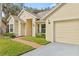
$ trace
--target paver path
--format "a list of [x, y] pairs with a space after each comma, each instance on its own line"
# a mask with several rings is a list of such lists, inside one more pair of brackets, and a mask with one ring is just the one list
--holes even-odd
[[15, 41], [26, 44], [27, 45], [32, 46], [34, 48], [38, 48], [42, 46], [44, 46], [39, 44], [38, 44], [34, 42], [29, 41], [21, 39], [22, 38], [16, 38], [12, 40]]

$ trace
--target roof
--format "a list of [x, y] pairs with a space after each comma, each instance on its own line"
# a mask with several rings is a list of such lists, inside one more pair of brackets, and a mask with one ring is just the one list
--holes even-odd
[[12, 15], [12, 17], [15, 19], [13, 20], [17, 20], [20, 19], [16, 16]]
[[15, 20], [19, 20], [23, 22], [25, 21], [22, 20], [17, 16], [12, 15], [14, 19]]
[[18, 16], [24, 11], [28, 12], [29, 14], [39, 19], [48, 13], [50, 10], [43, 11], [36, 14], [34, 13], [29, 12], [23, 9], [22, 9], [20, 13], [19, 12]]
[[37, 13], [37, 16], [40, 18], [46, 15], [50, 10], [48, 10], [41, 12]]
[[24, 12], [26, 12], [33, 16], [33, 17], [38, 18], [35, 14], [29, 12], [23, 9], [21, 11], [18, 15], [19, 18], [19, 15], [20, 15]]
[[18, 20], [25, 22], [19, 18], [19, 16], [22, 12], [23, 11], [26, 11], [27, 12], [34, 17], [39, 19], [41, 19], [37, 21], [39, 22], [43, 22], [41, 21], [45, 22], [42, 20], [44, 19], [57, 9], [59, 7], [63, 4], [62, 2], [62, 4], [58, 4], [56, 7], [51, 9], [52, 10], [47, 10], [42, 12], [36, 13], [38, 14], [31, 13], [23, 9], [24, 10], [21, 10], [21, 11], [18, 15], [18, 16], [16, 16], [12, 15], [12, 17], [16, 20], [17, 20], [20, 19]]
[[39, 16], [37, 14], [33, 13], [30, 13], [35, 16], [39, 19]]
[[41, 18], [41, 19], [45, 19], [47, 17], [52, 13], [56, 11], [58, 9], [66, 3], [59, 3], [61, 4], [57, 4], [57, 6], [51, 9], [46, 15]]
[[15, 21], [21, 20], [19, 21], [25, 22], [19, 18], [19, 17], [14, 15], [10, 15], [9, 17], [13, 17]]

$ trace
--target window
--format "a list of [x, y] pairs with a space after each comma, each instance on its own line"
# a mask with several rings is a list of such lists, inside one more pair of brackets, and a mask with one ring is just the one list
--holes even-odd
[[10, 26], [10, 32], [13, 32], [13, 24], [10, 24], [9, 28]]
[[45, 33], [45, 24], [41, 24], [41, 32], [44, 33]]

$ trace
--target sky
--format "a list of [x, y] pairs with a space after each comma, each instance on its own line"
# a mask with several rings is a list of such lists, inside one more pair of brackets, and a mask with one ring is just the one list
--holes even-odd
[[[52, 7], [56, 6], [56, 3], [24, 3], [24, 6], [35, 8], [39, 9], [44, 8], [48, 8], [48, 7], [52, 8]], [[5, 17], [4, 13], [2, 11], [2, 17]]]
[[50, 8], [56, 5], [56, 3], [25, 3], [27, 4], [23, 4], [26, 6], [39, 9], [43, 8], [47, 8], [50, 7]]

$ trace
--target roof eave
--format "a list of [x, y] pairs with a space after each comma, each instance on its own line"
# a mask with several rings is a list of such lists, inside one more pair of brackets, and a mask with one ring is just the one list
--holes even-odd
[[24, 11], [28, 13], [34, 17], [35, 18], [39, 18], [37, 17], [24, 9], [20, 10], [22, 11], [18, 14], [18, 18], [20, 14], [21, 15], [22, 12]]

